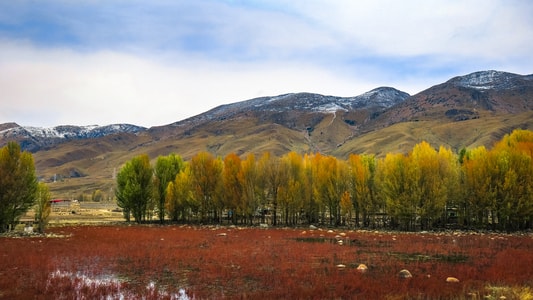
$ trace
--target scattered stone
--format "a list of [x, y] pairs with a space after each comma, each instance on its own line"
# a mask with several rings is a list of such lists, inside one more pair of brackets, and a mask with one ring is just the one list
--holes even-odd
[[338, 234], [341, 236], [344, 237], [346, 236], [346, 233], [342, 232]]
[[263, 229], [268, 229], [268, 227], [269, 227], [267, 223], [261, 223], [260, 222], [259, 227]]
[[218, 233], [217, 236], [227, 236], [227, 233]]
[[454, 277], [447, 277], [446, 282], [449, 283], [458, 283], [460, 282], [459, 279], [458, 279]]
[[359, 264], [359, 266], [355, 269], [361, 273], [366, 273], [368, 269], [368, 267], [364, 264]]
[[314, 230], [318, 229], [316, 226], [312, 225], [310, 225], [309, 228], [310, 230]]
[[337, 267], [339, 269], [345, 269], [346, 267], [346, 265], [342, 264], [338, 264]]
[[338, 240], [337, 242], [339, 246], [340, 244], [342, 246], [344, 244], [342, 240]]
[[401, 278], [412, 278], [412, 274], [406, 269], [404, 269], [400, 271], [398, 275]]

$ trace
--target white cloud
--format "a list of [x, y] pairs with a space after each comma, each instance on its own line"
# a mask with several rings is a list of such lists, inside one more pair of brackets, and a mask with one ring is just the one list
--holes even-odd
[[493, 59], [503, 55], [509, 55], [508, 49], [522, 48], [521, 55], [525, 47], [532, 50], [533, 24], [530, 19], [533, 12], [533, 4], [522, 1], [488, 1], [484, 0], [462, 1], [418, 1], [372, 0], [352, 1], [345, 1], [298, 1], [293, 9], [302, 11], [304, 15], [320, 23], [320, 27], [329, 28], [333, 34], [342, 38], [341, 42], [361, 47], [366, 50], [377, 54], [399, 56], [410, 56], [434, 54], [470, 56], [479, 56]]
[[[2, 95], [0, 106], [0, 123], [14, 121], [24, 125], [103, 124], [124, 122], [147, 126], [167, 124], [205, 111], [218, 105], [261, 96], [303, 91], [343, 96], [353, 96], [383, 85], [392, 86], [412, 94], [455, 76], [486, 69], [495, 69], [523, 74], [531, 73], [533, 46], [533, 4], [526, 1], [404, 1], [380, 0], [208, 1], [138, 1], [116, 2], [110, 1], [46, 2], [38, 7], [0, 2], [0, 23], [17, 30], [0, 30], [0, 88]], [[11, 9], [12, 15], [2, 13], [2, 8]]]
[[[52, 126], [62, 124], [90, 124], [129, 123], [147, 126], [168, 124], [206, 111], [218, 105], [266, 95], [275, 95], [289, 92], [304, 91], [340, 95], [356, 95], [374, 87], [370, 83], [352, 82], [310, 65], [261, 62], [247, 63], [212, 62], [185, 57], [165, 65], [158, 61], [115, 52], [103, 52], [82, 54], [67, 50], [45, 50], [26, 45], [2, 44], [0, 48], [4, 54], [0, 62], [0, 88], [3, 92], [3, 100], [0, 106], [0, 122], [14, 121], [26, 125]], [[29, 117], [21, 120], [20, 115]]]

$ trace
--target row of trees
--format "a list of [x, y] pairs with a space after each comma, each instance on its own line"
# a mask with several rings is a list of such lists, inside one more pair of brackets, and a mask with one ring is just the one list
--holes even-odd
[[36, 178], [33, 156], [27, 151], [22, 152], [20, 146], [14, 142], [10, 142], [5, 146], [0, 149], [0, 232], [5, 232], [11, 230], [25, 213], [34, 206], [35, 212], [35, 219], [38, 231], [43, 232], [50, 212], [50, 193], [48, 187], [43, 183], [39, 183]]
[[117, 177], [117, 201], [128, 221], [132, 216], [139, 223], [157, 217], [162, 223], [167, 217], [173, 221], [192, 222], [270, 223], [276, 225], [318, 224], [397, 228], [405, 230], [426, 229], [452, 224], [469, 227], [514, 230], [533, 228], [533, 131], [517, 130], [507, 135], [490, 150], [480, 147], [455, 153], [446, 147], [435, 149], [425, 142], [415, 145], [410, 154], [388, 154], [382, 158], [364, 154], [353, 154], [344, 160], [318, 153], [301, 155], [293, 151], [279, 158], [266, 153], [257, 158], [252, 153], [243, 158], [232, 153], [223, 158], [218, 158], [207, 152], [200, 152], [186, 163], [179, 155], [159, 156], [153, 168], [147, 155], [136, 156], [122, 168]]

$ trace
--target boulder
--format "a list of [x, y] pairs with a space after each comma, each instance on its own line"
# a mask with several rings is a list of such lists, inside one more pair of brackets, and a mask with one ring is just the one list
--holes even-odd
[[447, 277], [446, 280], [447, 283], [458, 283], [460, 282], [459, 279], [458, 279], [454, 277]]
[[346, 267], [346, 265], [342, 264], [338, 264], [337, 267], [339, 269], [345, 269]]
[[365, 264], [359, 264], [360, 265], [356, 268], [360, 273], [364, 273], [367, 272], [368, 268]]
[[398, 273], [398, 275], [401, 279], [402, 278], [412, 278], [412, 274], [406, 269], [404, 269], [402, 270]]

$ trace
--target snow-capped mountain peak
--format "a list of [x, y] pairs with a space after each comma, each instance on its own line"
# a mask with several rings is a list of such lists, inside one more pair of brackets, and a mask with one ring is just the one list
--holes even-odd
[[14, 140], [19, 141], [24, 150], [35, 151], [46, 146], [51, 146], [57, 143], [67, 140], [94, 138], [120, 133], [137, 133], [146, 130], [146, 128], [134, 125], [126, 124], [115, 124], [103, 126], [94, 125], [80, 126], [64, 125], [46, 128], [45, 127], [21, 126], [15, 123], [10, 123], [0, 127], [0, 140]]

